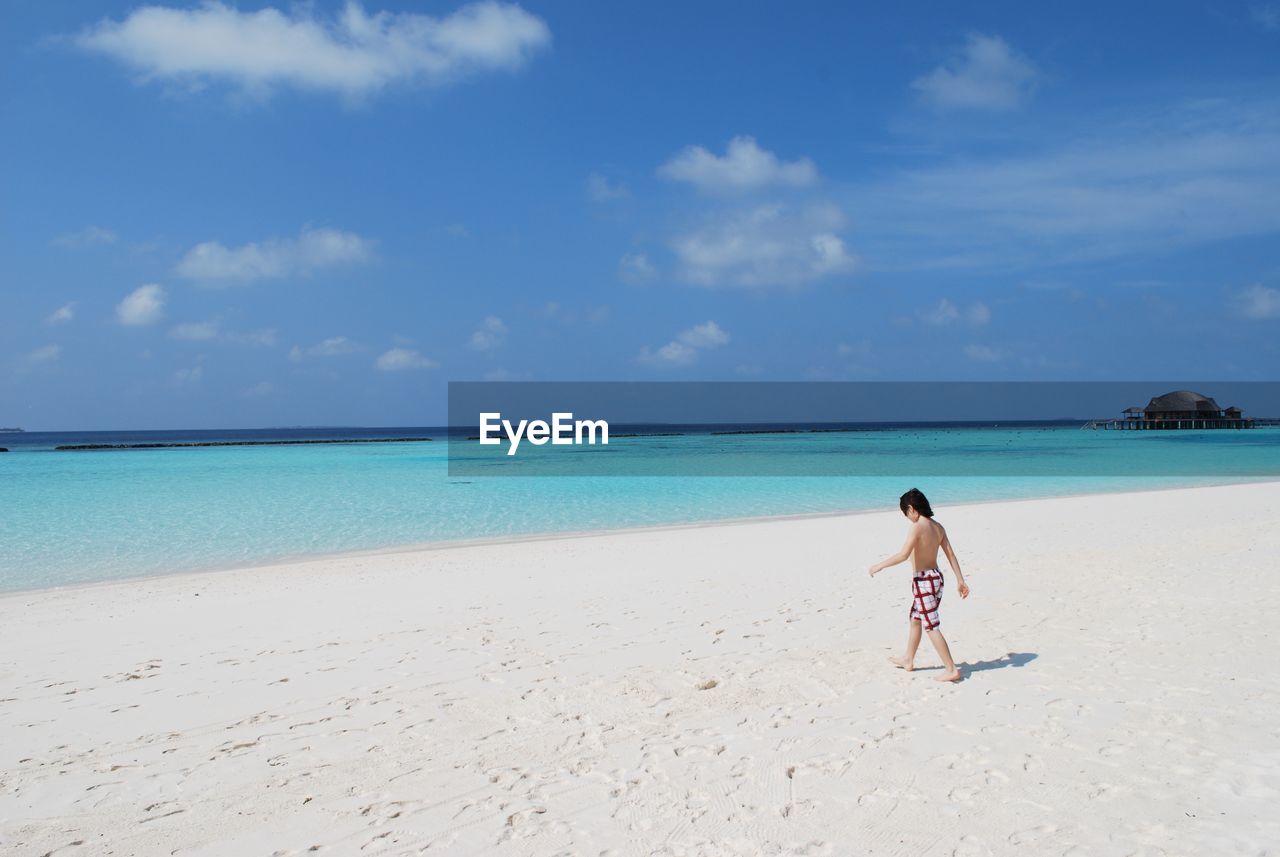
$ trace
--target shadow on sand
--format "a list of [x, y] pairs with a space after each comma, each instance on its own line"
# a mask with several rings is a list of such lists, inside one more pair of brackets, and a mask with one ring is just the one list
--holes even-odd
[[1024, 666], [1038, 657], [1037, 653], [1016, 653], [1010, 652], [1000, 658], [960, 665], [965, 674], [1008, 667], [1020, 667]]

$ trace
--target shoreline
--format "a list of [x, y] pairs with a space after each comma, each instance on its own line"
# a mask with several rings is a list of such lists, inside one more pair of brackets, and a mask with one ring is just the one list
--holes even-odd
[[1280, 516], [1280, 482], [958, 504], [941, 513], [974, 594], [964, 601], [945, 588], [941, 627], [966, 678], [956, 686], [932, 681], [939, 661], [926, 641], [910, 674], [886, 663], [902, 647], [911, 584], [902, 565], [870, 580], [865, 568], [898, 547], [906, 524], [896, 510], [362, 555], [196, 576], [176, 575], [10, 595], [0, 605], [10, 644], [1, 651], [0, 852], [45, 854], [92, 841], [94, 852], [220, 857], [260, 854], [614, 854], [620, 857], [850, 853], [1255, 853], [1280, 839], [1271, 806], [1280, 790], [1280, 758], [1257, 751], [1280, 738], [1270, 714], [1280, 702], [1269, 614], [1242, 609], [1237, 577], [1262, 604], [1280, 595], [1280, 579], [1268, 572], [1280, 532], [1256, 524]]
[[[886, 508], [873, 508], [709, 519], [694, 521], [606, 528], [594, 530], [570, 530], [412, 543], [309, 554], [294, 554], [236, 564], [193, 568], [50, 586], [0, 590], [0, 606], [7, 599], [33, 595], [44, 592], [64, 592], [184, 577], [196, 577], [362, 558], [371, 558], [490, 546], [594, 538], [633, 533], [673, 532], [691, 529], [731, 527], [762, 523], [864, 516], [883, 512]], [[1174, 486], [1044, 495], [1029, 497], [964, 501], [945, 508], [951, 509], [996, 504], [1033, 502], [1037, 501], [1195, 490], [1230, 486], [1280, 483], [1280, 478], [1259, 477], [1245, 481], [1228, 481], [1192, 486]]]

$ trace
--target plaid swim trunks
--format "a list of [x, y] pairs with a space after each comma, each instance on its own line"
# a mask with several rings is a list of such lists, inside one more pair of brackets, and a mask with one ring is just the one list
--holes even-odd
[[943, 575], [937, 568], [916, 572], [912, 579], [912, 603], [909, 616], [913, 620], [920, 620], [926, 630], [935, 630], [941, 625], [938, 611], [944, 585]]

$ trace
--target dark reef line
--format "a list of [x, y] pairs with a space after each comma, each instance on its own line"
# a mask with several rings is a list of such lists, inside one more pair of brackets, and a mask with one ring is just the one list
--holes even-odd
[[56, 446], [54, 451], [75, 451], [108, 450], [182, 448], [201, 447], [260, 446], [337, 444], [430, 442], [433, 438], [413, 437], [397, 438], [310, 439], [245, 441], [160, 442], [151, 443], [102, 444], [73, 444]]

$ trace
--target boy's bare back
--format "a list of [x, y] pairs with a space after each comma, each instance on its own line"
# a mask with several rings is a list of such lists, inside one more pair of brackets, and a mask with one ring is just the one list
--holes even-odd
[[949, 548], [945, 529], [934, 520], [922, 516], [913, 524], [911, 533], [913, 569], [917, 572], [939, 568], [938, 559], [938, 551], [945, 546]]

